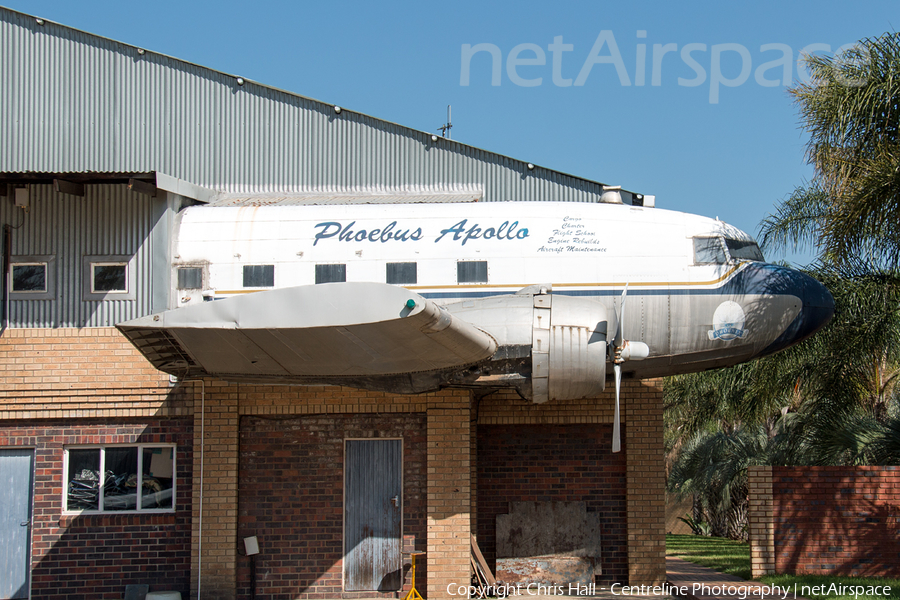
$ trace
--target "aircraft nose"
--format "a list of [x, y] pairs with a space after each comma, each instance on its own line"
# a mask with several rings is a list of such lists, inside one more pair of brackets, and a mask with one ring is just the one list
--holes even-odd
[[795, 319], [780, 336], [758, 355], [763, 356], [774, 353], [809, 337], [818, 331], [830, 321], [835, 311], [834, 298], [826, 287], [814, 278], [796, 270], [780, 267], [770, 266], [772, 270], [770, 278], [773, 288], [772, 293], [790, 294], [801, 299], [802, 307]]

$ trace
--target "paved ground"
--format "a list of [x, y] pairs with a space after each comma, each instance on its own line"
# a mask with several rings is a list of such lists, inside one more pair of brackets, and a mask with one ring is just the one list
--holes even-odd
[[673, 588], [672, 593], [689, 600], [807, 600], [800, 596], [794, 595], [792, 590], [781, 588], [774, 588], [755, 582], [745, 580], [735, 576], [723, 574], [708, 568], [700, 566], [678, 558], [666, 557], [667, 581]]
[[676, 597], [688, 600], [807, 600], [793, 594], [792, 590], [776, 589], [761, 584], [718, 572], [674, 557], [666, 557], [667, 585], [651, 589], [635, 586], [630, 588], [602, 586], [598, 586], [593, 594], [578, 595], [574, 594], [541, 594], [524, 592], [522, 595], [509, 597], [519, 600], [571, 600], [589, 598], [607, 600], [675, 600]]
[[598, 585], [592, 594], [547, 594], [524, 590], [522, 594], [507, 596], [514, 600], [573, 600], [582, 599], [623, 600], [808, 600], [800, 596], [795, 596], [791, 590], [774, 589], [759, 583], [724, 574], [675, 557], [666, 557], [667, 581], [665, 585], [651, 588], [636, 586], [624, 588], [620, 584], [614, 587]]

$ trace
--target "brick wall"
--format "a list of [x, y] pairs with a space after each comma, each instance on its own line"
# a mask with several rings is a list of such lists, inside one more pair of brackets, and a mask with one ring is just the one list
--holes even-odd
[[635, 381], [623, 388], [624, 419], [628, 426], [625, 436], [628, 447], [627, 456], [628, 558], [629, 572], [628, 579], [631, 584], [662, 584], [665, 580], [665, 488], [666, 482], [663, 441], [663, 407], [660, 381], [647, 380], [643, 382]]
[[[247, 561], [237, 555], [241, 536], [238, 520], [240, 456], [239, 421], [246, 417], [282, 418], [329, 417], [376, 413], [405, 419], [412, 415], [425, 415], [427, 435], [427, 513], [425, 518], [427, 562], [432, 567], [426, 581], [420, 577], [419, 590], [441, 598], [447, 581], [469, 580], [468, 538], [478, 522], [476, 489], [492, 483], [482, 479], [477, 440], [483, 427], [537, 425], [609, 428], [612, 418], [613, 390], [595, 399], [534, 405], [509, 392], [496, 393], [474, 402], [468, 390], [453, 390], [409, 396], [369, 392], [333, 386], [289, 386], [232, 384], [216, 381], [186, 382], [173, 387], [166, 376], [154, 370], [114, 328], [103, 329], [9, 330], [0, 338], [0, 422], [37, 424], [65, 418], [72, 429], [95, 422], [118, 423], [129, 420], [149, 422], [168, 417], [188, 417], [194, 450], [192, 489], [180, 490], [191, 495], [191, 597], [201, 586], [203, 597], [232, 600], [239, 584], [246, 591]], [[626, 380], [623, 384], [623, 440], [625, 468], [625, 493], [632, 498], [625, 506], [624, 526], [628, 540], [621, 557], [631, 583], [655, 583], [664, 573], [664, 479], [660, 383]], [[200, 483], [200, 448], [204, 452], [202, 489]], [[42, 451], [45, 441], [33, 442]], [[29, 442], [11, 441], [14, 446]]]
[[[238, 539], [253, 535], [259, 536], [260, 554], [257, 559], [257, 592], [259, 596], [275, 598], [360, 597], [396, 597], [396, 593], [342, 593], [344, 440], [348, 438], [403, 438], [403, 517], [404, 551], [426, 549], [426, 420], [424, 414], [379, 415], [375, 414], [350, 415], [317, 415], [281, 418], [245, 417], [241, 419]], [[250, 560], [242, 555], [238, 560], [238, 597], [250, 598]], [[417, 563], [417, 577], [425, 575], [423, 565]]]
[[86, 328], [82, 329], [7, 329], [0, 338], [0, 365], [2, 369], [0, 380], [0, 420], [189, 416], [193, 414], [192, 398], [173, 390], [167, 375], [154, 369], [132, 345], [114, 328]]
[[776, 573], [775, 566], [775, 556], [774, 537], [772, 471], [773, 467], [753, 465], [748, 467], [748, 516], [749, 538], [751, 557], [751, 568], [753, 579], [766, 575]]
[[[775, 572], [801, 574], [900, 577], [900, 467], [771, 467], [771, 533]], [[767, 525], [765, 513], [759, 514], [764, 502], [755, 507], [751, 504], [751, 522], [763, 528]], [[750, 493], [764, 495], [767, 482], [763, 479], [751, 482]]]
[[[526, 426], [536, 426], [539, 431], [548, 430], [552, 426], [575, 426], [592, 440], [590, 444], [577, 447], [584, 465], [592, 460], [609, 461], [625, 470], [621, 480], [611, 491], [625, 503], [619, 526], [625, 530], [622, 544], [606, 553], [618, 562], [606, 569], [603, 577], [630, 584], [661, 584], [665, 578], [665, 482], [661, 382], [657, 380], [624, 380], [622, 391], [622, 454], [612, 455], [611, 450], [611, 437], [614, 402], [614, 390], [609, 387], [599, 398], [531, 404], [509, 391], [496, 393], [479, 400], [474, 409], [478, 424], [478, 439], [488, 438], [487, 427], [504, 426], [510, 431], [519, 430]], [[483, 463], [489, 458], [482, 454], [479, 446], [477, 515], [479, 543], [492, 533], [487, 531], [492, 516], [482, 514], [482, 501], [490, 496], [489, 486], [494, 482], [484, 474]], [[557, 496], [584, 493], [568, 487], [579, 479], [560, 478], [553, 489]], [[566, 461], [553, 461], [548, 454], [546, 464], [550, 465], [548, 470], [569, 468]], [[505, 467], [512, 470], [517, 462], [510, 462]], [[605, 537], [603, 542], [605, 553], [607, 541]], [[517, 454], [510, 459], [520, 460]]]
[[[71, 596], [121, 600], [127, 584], [149, 584], [152, 590], [177, 590], [187, 594], [190, 577], [192, 433], [192, 422], [188, 419], [111, 422], [87, 420], [76, 423], [68, 421], [18, 422], [0, 421], [0, 447], [35, 447], [35, 467], [32, 561], [32, 599], [49, 599]], [[64, 447], [71, 445], [100, 444], [176, 443], [176, 512], [171, 514], [63, 515], [63, 467]]]
[[424, 594], [428, 599], [444, 598], [449, 585], [469, 585], [471, 572], [470, 561], [471, 552], [470, 451], [469, 435], [471, 430], [469, 400], [467, 396], [448, 400], [441, 406], [429, 408], [427, 422], [427, 562], [429, 575]]
[[496, 570], [496, 550], [495, 527], [497, 515], [508, 513], [510, 501], [565, 502], [586, 502], [588, 512], [599, 512], [602, 532], [602, 576], [598, 579], [605, 582], [624, 582], [628, 577], [626, 502], [626, 463], [624, 451], [614, 455], [610, 450], [612, 425], [573, 425], [488, 425], [478, 427], [478, 538], [480, 547], [492, 569]]
[[196, 404], [199, 409], [194, 415], [194, 461], [192, 534], [191, 596], [196, 597], [199, 590], [201, 597], [211, 600], [232, 600], [235, 596], [235, 563], [237, 555], [238, 453], [238, 431], [240, 386], [221, 382], [206, 382], [192, 381], [182, 384], [200, 397]]

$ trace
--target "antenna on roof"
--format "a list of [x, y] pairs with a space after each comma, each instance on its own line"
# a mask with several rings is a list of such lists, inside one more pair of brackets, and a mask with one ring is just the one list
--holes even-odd
[[452, 128], [451, 117], [451, 107], [452, 106], [448, 105], [447, 110], [447, 123], [437, 129], [441, 131], [442, 137], [449, 139], [451, 139], [450, 130]]

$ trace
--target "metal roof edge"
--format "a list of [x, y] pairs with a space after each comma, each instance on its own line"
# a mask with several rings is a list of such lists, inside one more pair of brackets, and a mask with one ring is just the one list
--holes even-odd
[[180, 195], [204, 203], [209, 203], [219, 192], [210, 188], [205, 187], [156, 171], [156, 187], [160, 189]]
[[[7, 11], [22, 17], [43, 20], [41, 26], [52, 25], [97, 39], [118, 44], [125, 47], [152, 53], [167, 59], [223, 76], [244, 80], [243, 86], [250, 84], [322, 105], [333, 110], [334, 106], [340, 106], [341, 113], [350, 112], [374, 121], [403, 129], [411, 133], [431, 137], [435, 134], [383, 119], [344, 107], [344, 106], [326, 102], [294, 92], [258, 82], [244, 77], [218, 70], [159, 52], [82, 30], [0, 5], [0, 11]], [[602, 187], [607, 184], [561, 171], [544, 167], [519, 159], [436, 135], [438, 140], [461, 147], [518, 163], [525, 170], [532, 173], [539, 169], [558, 175]], [[623, 188], [622, 190], [633, 195], [639, 194]]]

